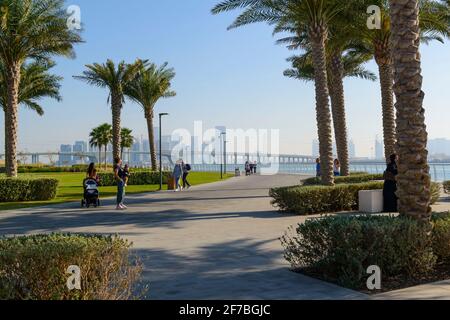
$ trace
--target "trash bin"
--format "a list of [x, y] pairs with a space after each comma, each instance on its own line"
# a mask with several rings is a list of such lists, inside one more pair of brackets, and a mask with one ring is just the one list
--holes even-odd
[[168, 191], [169, 190], [175, 190], [175, 179], [172, 174], [169, 174], [167, 178]]
[[235, 171], [235, 177], [237, 177], [241, 176], [241, 173], [239, 168], [236, 168]]

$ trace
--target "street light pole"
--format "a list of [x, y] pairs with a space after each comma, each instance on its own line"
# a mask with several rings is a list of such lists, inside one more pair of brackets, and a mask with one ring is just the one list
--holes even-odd
[[221, 161], [221, 178], [222, 180], [224, 176], [224, 172], [226, 175], [227, 170], [226, 165], [226, 132], [221, 132], [221, 133], [220, 137], [223, 142], [221, 145], [221, 148], [223, 153], [223, 157]]
[[166, 113], [160, 113], [159, 116], [159, 163], [160, 185], [159, 190], [161, 191], [163, 187], [163, 181], [162, 162], [162, 118], [163, 116], [167, 116], [170, 114]]

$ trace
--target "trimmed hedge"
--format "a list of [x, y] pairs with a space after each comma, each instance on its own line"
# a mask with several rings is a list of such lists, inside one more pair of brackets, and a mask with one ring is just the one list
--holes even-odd
[[370, 182], [358, 184], [343, 184], [332, 187], [328, 186], [301, 186], [277, 188], [271, 189], [269, 194], [273, 198], [272, 205], [276, 206], [282, 211], [304, 215], [336, 212], [357, 210], [359, 206], [359, 197], [358, 195], [360, 190], [372, 190], [383, 189], [383, 182]]
[[[285, 252], [284, 256], [294, 269], [301, 269], [309, 273], [317, 275], [326, 280], [332, 281], [344, 286], [356, 289], [363, 289], [368, 276], [365, 272], [369, 266], [376, 265], [380, 267], [383, 273], [383, 277], [397, 277], [401, 276], [407, 279], [417, 279], [434, 270], [436, 263], [444, 262], [444, 258], [448, 259], [449, 251], [450, 219], [437, 223], [432, 236], [429, 235], [431, 229], [425, 225], [410, 219], [391, 216], [328, 216], [328, 217], [308, 220], [303, 224], [298, 225], [295, 230], [291, 228], [281, 239]], [[441, 245], [444, 237], [446, 240], [445, 245]]]
[[21, 201], [25, 202], [32, 201], [46, 201], [54, 199], [57, 193], [57, 189], [59, 182], [55, 179], [18, 179], [0, 178], [0, 202], [17, 202]]
[[[383, 180], [383, 175], [381, 174], [353, 174], [349, 176], [343, 176], [335, 177], [335, 184], [340, 184], [361, 183], [373, 181], [378, 181]], [[316, 177], [314, 177], [302, 181], [302, 185], [307, 186], [317, 185], [321, 185], [321, 179]]]
[[434, 252], [438, 258], [439, 262], [447, 264], [450, 264], [450, 213], [443, 213], [445, 214], [435, 215], [433, 218], [434, 229], [433, 232], [433, 248]]
[[[128, 241], [115, 237], [76, 235], [53, 234], [49, 235], [26, 236], [14, 238], [0, 238], [0, 300], [121, 300], [133, 297], [135, 284], [139, 277], [142, 267], [138, 259], [130, 254], [131, 245]], [[67, 273], [68, 266], [79, 266], [81, 273], [81, 290], [68, 290], [67, 282], [71, 274]]]
[[[61, 167], [44, 165], [29, 165], [27, 166], [19, 166], [18, 171], [18, 173], [58, 173], [69, 172], [73, 173], [86, 172], [88, 168], [88, 165], [77, 165]], [[0, 169], [0, 173], [4, 173], [6, 172], [5, 167], [1, 167]]]
[[[128, 185], [154, 185], [160, 183], [160, 179], [159, 172], [147, 171], [138, 171], [136, 172], [131, 172], [128, 183]], [[99, 173], [100, 182], [100, 186], [113, 186], [118, 185], [114, 177], [114, 173], [110, 172], [110, 173]], [[167, 184], [168, 179], [171, 174], [170, 172], [163, 172], [163, 184]]]

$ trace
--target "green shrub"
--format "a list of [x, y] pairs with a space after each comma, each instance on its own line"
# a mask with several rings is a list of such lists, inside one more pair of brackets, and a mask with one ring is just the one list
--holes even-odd
[[450, 193], [450, 181], [444, 181], [443, 184], [444, 191], [447, 193]]
[[[134, 295], [134, 286], [139, 277], [142, 267], [137, 258], [130, 255], [130, 243], [117, 237], [54, 234], [52, 235], [41, 235], [12, 238], [0, 238], [0, 299], [25, 300], [102, 300], [129, 299]], [[81, 275], [81, 290], [68, 290], [67, 283], [70, 274], [66, 273], [68, 267], [74, 265], [80, 267]]]
[[2, 178], [0, 181], [0, 202], [8, 202], [31, 201], [46, 201], [54, 199], [57, 193], [57, 189], [59, 182], [55, 179], [12, 179]]
[[441, 191], [442, 187], [440, 183], [434, 182], [432, 182], [431, 185], [431, 204], [436, 204], [439, 200], [441, 197]]
[[276, 206], [282, 211], [296, 213], [302, 215], [337, 212], [344, 211], [357, 210], [359, 206], [359, 197], [358, 195], [360, 190], [375, 190], [383, 188], [383, 182], [370, 182], [358, 184], [343, 184], [332, 187], [326, 186], [302, 186], [275, 188], [270, 190], [270, 195], [273, 199], [272, 204]]
[[[342, 184], [361, 183], [366, 182], [383, 180], [383, 175], [381, 174], [366, 174], [362, 173], [364, 174], [353, 174], [349, 176], [345, 176], [335, 177], [335, 183], [338, 184]], [[302, 185], [306, 186], [319, 185], [321, 184], [321, 179], [316, 177], [313, 177], [302, 181]]]
[[[154, 185], [160, 183], [160, 177], [159, 172], [145, 171], [137, 171], [135, 172], [131, 172], [128, 183], [128, 185]], [[110, 172], [110, 173], [99, 173], [100, 182], [100, 186], [113, 186], [117, 184], [114, 177], [114, 173]], [[163, 184], [167, 184], [168, 178], [170, 174], [169, 172], [163, 172]]]
[[[55, 173], [72, 172], [70, 173], [86, 172], [88, 167], [88, 165], [82, 165], [64, 166], [60, 167], [56, 166], [44, 165], [22, 165], [18, 167], [18, 172], [22, 174], [31, 173]], [[4, 168], [1, 168], [0, 173], [4, 173]]]
[[285, 257], [294, 269], [304, 268], [316, 274], [320, 274], [324, 279], [334, 281], [341, 285], [352, 288], [363, 288], [367, 277], [366, 271], [369, 266], [376, 265], [380, 267], [385, 277], [391, 277], [404, 276], [408, 278], [418, 278], [430, 272], [435, 266], [437, 258], [433, 253], [432, 239], [429, 235], [429, 228], [424, 225], [410, 219], [391, 216], [335, 216], [308, 220], [304, 224], [300, 224], [295, 230], [290, 229], [281, 240], [285, 250]]
[[441, 263], [450, 264], [450, 213], [444, 213], [446, 214], [435, 215], [433, 222], [434, 226], [433, 233], [433, 249], [438, 258]]

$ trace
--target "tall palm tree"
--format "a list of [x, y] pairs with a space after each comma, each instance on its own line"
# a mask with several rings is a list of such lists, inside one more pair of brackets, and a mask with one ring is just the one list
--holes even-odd
[[[32, 62], [28, 64], [23, 64], [21, 68], [21, 80], [19, 88], [18, 101], [19, 105], [26, 107], [34, 111], [41, 116], [44, 114], [44, 108], [39, 104], [39, 100], [43, 98], [51, 98], [61, 102], [61, 97], [59, 93], [61, 77], [47, 73], [55, 65], [53, 62], [45, 63]], [[6, 114], [6, 108], [8, 100], [8, 93], [6, 88], [7, 76], [4, 65], [0, 63], [0, 106]], [[7, 159], [9, 156], [9, 150], [6, 146], [8, 142], [5, 135], [5, 155]], [[7, 127], [5, 124], [5, 132]]]
[[142, 106], [147, 123], [149, 141], [150, 145], [151, 165], [153, 171], [157, 171], [157, 158], [154, 133], [154, 108], [157, 102], [162, 98], [174, 97], [177, 94], [171, 90], [171, 83], [175, 75], [174, 68], [167, 68], [168, 63], [165, 63], [159, 67], [152, 63], [142, 63], [141, 69], [138, 75], [134, 80], [130, 82], [125, 91], [127, 96]]
[[[378, 78], [372, 72], [365, 69], [362, 65], [371, 59], [368, 55], [357, 51], [348, 51], [340, 57], [336, 57], [336, 55], [328, 55], [327, 69], [328, 77], [328, 81], [335, 134], [338, 157], [342, 165], [341, 170], [341, 174], [345, 176], [349, 175], [349, 170], [348, 147], [345, 114], [344, 92], [343, 79], [347, 77], [354, 77], [374, 81]], [[292, 63], [293, 69], [289, 69], [284, 72], [285, 76], [305, 81], [314, 81], [314, 67], [312, 61], [311, 52], [309, 50], [301, 56], [295, 56], [288, 59]]]
[[5, 106], [5, 135], [7, 154], [5, 161], [7, 177], [17, 177], [17, 139], [19, 92], [22, 66], [28, 58], [43, 61], [47, 60], [52, 56], [74, 57], [73, 45], [82, 41], [77, 31], [67, 28], [67, 22], [68, 16], [64, 9], [64, 0], [0, 0], [0, 59], [4, 65], [6, 73], [6, 87], [8, 94], [7, 102]]
[[128, 149], [131, 148], [134, 142], [134, 138], [132, 134], [132, 130], [127, 128], [122, 128], [121, 131], [121, 158], [123, 158], [123, 155], [124, 149]]
[[394, 89], [397, 100], [396, 104], [397, 114], [397, 141], [396, 148], [399, 158], [397, 183], [398, 182], [399, 211], [401, 215], [409, 216], [421, 221], [428, 222], [431, 216], [431, 193], [430, 189], [431, 179], [429, 172], [427, 147], [428, 137], [425, 122], [425, 112], [423, 105], [424, 93], [422, 89], [421, 63], [419, 50], [420, 42], [419, 15], [419, 0], [404, 1], [398, 0], [390, 0], [390, 6], [392, 53], [394, 72]]
[[[370, 30], [367, 28], [360, 28], [360, 35], [364, 45], [368, 52], [372, 53], [379, 70], [379, 76], [381, 89], [383, 124], [383, 129], [385, 153], [387, 161], [391, 155], [395, 153], [396, 132], [393, 83], [394, 83], [391, 48], [391, 18], [389, 14], [389, 0], [366, 0], [367, 5], [377, 5], [381, 10], [381, 28]], [[448, 12], [444, 5], [432, 0], [418, 0], [420, 10], [420, 22], [421, 32], [420, 34], [422, 42], [428, 43], [432, 40], [443, 42], [442, 37], [449, 37], [448, 20]], [[363, 25], [367, 16], [362, 15], [360, 24]]]
[[108, 144], [112, 141], [112, 126], [109, 124], [105, 123], [93, 129], [90, 134], [90, 140], [89, 142], [91, 147], [97, 147], [99, 150], [99, 165], [101, 162], [101, 152], [103, 146], [104, 148], [104, 162], [105, 168], [106, 170], [107, 154], [107, 148]]
[[[342, 21], [334, 21], [334, 23], [330, 28], [330, 34], [326, 49], [327, 57], [327, 70], [328, 86], [331, 103], [331, 107], [338, 157], [341, 164], [341, 175], [346, 176], [350, 175], [350, 166], [348, 146], [348, 141], [343, 78], [351, 73], [359, 72], [358, 76], [364, 77], [367, 76], [373, 78], [374, 75], [361, 68], [361, 65], [371, 60], [371, 55], [358, 48], [362, 45], [355, 38], [359, 31], [352, 25], [347, 23], [352, 18], [344, 16], [349, 14], [347, 13], [342, 14]], [[303, 59], [294, 57], [298, 65], [297, 70], [306, 68], [306, 70], [298, 72], [298, 75], [309, 71], [307, 78], [312, 75], [314, 81], [314, 68], [312, 58], [312, 51], [308, 38], [304, 35], [301, 36], [296, 35], [283, 38], [277, 41], [278, 44], [287, 44], [288, 49], [292, 50], [301, 49], [306, 52]], [[288, 32], [295, 35], [296, 30], [291, 25], [277, 27], [275, 32]], [[296, 70], [287, 70], [288, 76], [290, 72]]]
[[244, 12], [239, 16], [229, 28], [234, 28], [256, 22], [264, 21], [276, 26], [275, 30], [289, 28], [296, 31], [296, 35], [301, 38], [307, 38], [311, 48], [315, 74], [316, 112], [320, 150], [322, 183], [326, 185], [334, 185], [331, 119], [326, 57], [326, 44], [329, 33], [329, 26], [340, 17], [344, 15], [345, 10], [349, 5], [347, 1], [331, 0], [225, 0], [214, 7], [212, 11], [215, 14], [240, 8], [244, 8]]
[[109, 92], [108, 102], [111, 101], [113, 140], [113, 158], [120, 157], [121, 153], [120, 133], [121, 129], [121, 113], [124, 101], [124, 90], [128, 83], [133, 80], [137, 73], [142, 62], [139, 60], [132, 64], [128, 64], [122, 61], [116, 66], [114, 62], [108, 59], [105, 64], [101, 64], [95, 63], [91, 65], [86, 65], [87, 70], [84, 71], [82, 76], [73, 77], [96, 87], [107, 88]]

